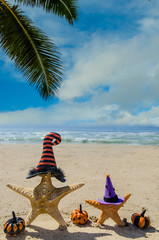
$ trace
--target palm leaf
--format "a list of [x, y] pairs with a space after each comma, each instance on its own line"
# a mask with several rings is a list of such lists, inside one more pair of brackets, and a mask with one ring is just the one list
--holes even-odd
[[59, 88], [62, 80], [62, 64], [60, 59], [60, 55], [55, 45], [42, 31], [35, 27], [31, 21], [26, 17], [22, 13], [17, 6], [9, 6], [7, 2], [3, 0], [0, 0], [0, 44], [4, 50], [13, 61], [14, 59], [17, 69], [21, 71], [27, 79], [31, 85], [34, 85], [36, 89], [43, 98], [48, 99], [51, 95], [55, 95]]
[[77, 6], [78, 0], [15, 0], [15, 2], [22, 3], [26, 5], [31, 5], [32, 7], [34, 6], [39, 7], [43, 7], [47, 12], [51, 12], [61, 17], [65, 17], [66, 20], [71, 24], [72, 24], [74, 23], [72, 22], [77, 20], [78, 12], [78, 8]]

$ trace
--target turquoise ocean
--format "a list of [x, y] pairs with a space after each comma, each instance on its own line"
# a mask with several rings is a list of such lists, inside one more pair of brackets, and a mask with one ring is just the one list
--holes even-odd
[[60, 134], [62, 138], [62, 143], [73, 144], [78, 144], [76, 143], [85, 144], [115, 144], [138, 145], [159, 145], [159, 128], [148, 127], [143, 129], [139, 128], [126, 128], [122, 129], [118, 128], [98, 129], [75, 129], [71, 130], [61, 129], [55, 129], [47, 128], [49, 129], [35, 128], [20, 128], [22, 129], [16, 128], [0, 128], [0, 144], [7, 144], [11, 143], [14, 144], [18, 143], [29, 144], [38, 144], [42, 143], [45, 135], [50, 132], [56, 132]]

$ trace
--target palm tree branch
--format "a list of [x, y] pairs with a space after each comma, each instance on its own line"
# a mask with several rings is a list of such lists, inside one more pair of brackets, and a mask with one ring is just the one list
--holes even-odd
[[11, 13], [16, 20], [18, 24], [19, 23], [20, 26], [26, 35], [32, 45], [37, 56], [40, 63], [40, 64], [45, 76], [46, 81], [47, 79], [44, 67], [43, 66], [41, 59], [35, 45], [30, 36], [20, 21], [17, 17], [16, 15], [5, 1], [1, 0], [0, 0], [4, 5]]
[[67, 10], [73, 20], [72, 12], [71, 14], [71, 12], [67, 5], [61, 0], [60, 1], [64, 6]]
[[71, 24], [73, 24], [73, 21], [76, 21], [78, 16], [78, 0], [14, 0], [15, 2], [22, 3], [26, 5], [31, 5], [32, 7], [34, 6], [38, 7], [42, 7], [48, 12], [52, 12], [57, 15], [61, 17], [65, 17], [67, 21]]
[[14, 60], [17, 68], [21, 70], [21, 71], [28, 80], [30, 84], [34, 85], [39, 92], [42, 97], [47, 99], [49, 96], [54, 95], [61, 83], [62, 79], [62, 64], [60, 59], [60, 55], [54, 43], [40, 30], [34, 26], [32, 22], [19, 11], [17, 6], [10, 7], [8, 3], [4, 0], [0, 0], [0, 44], [9, 57]]

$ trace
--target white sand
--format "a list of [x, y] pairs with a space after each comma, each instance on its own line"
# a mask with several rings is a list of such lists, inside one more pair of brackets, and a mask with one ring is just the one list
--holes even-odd
[[[68, 224], [67, 230], [63, 231], [59, 231], [57, 222], [48, 215], [41, 215], [33, 221], [31, 225], [26, 228], [25, 232], [16, 238], [23, 240], [33, 239], [60, 240], [103, 240], [124, 239], [128, 238], [133, 239], [145, 239], [145, 237], [151, 240], [159, 239], [159, 146], [137, 146], [115, 145], [59, 144], [61, 145], [53, 147], [57, 166], [63, 169], [66, 175], [67, 182], [62, 183], [52, 177], [53, 184], [57, 187], [65, 186], [70, 184], [84, 182], [85, 186], [68, 195], [60, 201], [59, 208], [65, 220]], [[27, 180], [26, 177], [30, 168], [36, 167], [40, 159], [42, 151], [42, 146], [38, 144], [0, 144], [0, 151], [0, 217], [0, 240], [8, 239], [3, 231], [3, 225], [11, 216], [13, 209], [18, 216], [25, 218], [31, 208], [29, 200], [6, 187], [6, 184], [10, 183], [25, 187], [34, 187], [40, 183], [40, 176]], [[96, 227], [96, 220], [99, 216], [101, 211], [85, 203], [86, 199], [96, 200], [103, 197], [105, 189], [105, 177], [109, 173], [117, 195], [121, 196], [127, 193], [131, 193], [132, 195], [125, 205], [119, 211], [120, 218], [127, 218], [129, 225], [128, 227], [119, 227], [110, 219], [106, 221], [102, 227]], [[131, 215], [136, 212], [141, 213], [143, 207], [147, 209], [146, 215], [150, 217], [151, 221], [151, 227], [147, 230], [139, 229], [131, 224]], [[70, 215], [73, 210], [78, 208], [81, 202], [84, 208], [89, 214], [89, 220], [87, 224], [83, 226], [75, 226], [70, 219]]]

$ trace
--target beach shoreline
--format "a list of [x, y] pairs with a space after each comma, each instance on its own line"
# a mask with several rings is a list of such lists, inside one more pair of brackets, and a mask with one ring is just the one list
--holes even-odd
[[[74, 144], [61, 144], [54, 147], [54, 152], [57, 165], [65, 172], [66, 178], [66, 182], [62, 183], [52, 177], [52, 182], [56, 187], [60, 187], [76, 183], [85, 182], [84, 186], [62, 199], [59, 205], [59, 209], [68, 225], [68, 229], [62, 232], [58, 230], [58, 223], [48, 215], [41, 215], [27, 228], [23, 235], [16, 238], [19, 239], [54, 239], [84, 239], [88, 240], [97, 239], [121, 239], [130, 238], [145, 239], [145, 236], [151, 239], [158, 239], [159, 219], [159, 214], [157, 210], [159, 207], [159, 189], [158, 191], [159, 181], [158, 175], [159, 163], [158, 159], [159, 153], [159, 146], [141, 145], [95, 144]], [[0, 164], [1, 201], [0, 202], [1, 213], [0, 224], [0, 239], [7, 239], [3, 231], [3, 225], [10, 217], [13, 210], [20, 216], [25, 218], [31, 208], [30, 203], [27, 199], [11, 190], [6, 187], [8, 183], [20, 186], [33, 188], [38, 185], [40, 181], [40, 177], [36, 177], [31, 179], [26, 179], [28, 172], [31, 168], [36, 167], [40, 159], [42, 151], [42, 144], [0, 144], [1, 159]], [[118, 196], [122, 196], [127, 193], [131, 193], [131, 197], [119, 212], [120, 218], [126, 218], [130, 226], [123, 228], [116, 226], [112, 220], [108, 219], [101, 228], [96, 226], [96, 220], [102, 212], [85, 203], [85, 199], [96, 200], [104, 196], [105, 182], [106, 174], [110, 174], [113, 185]], [[143, 208], [147, 208], [146, 216], [149, 216], [151, 220], [151, 227], [147, 230], [138, 229], [131, 224], [131, 215], [136, 212], [140, 213]], [[73, 210], [78, 208], [81, 202], [84, 209], [88, 212], [90, 219], [86, 225], [80, 227], [73, 224], [70, 219], [70, 215]]]

